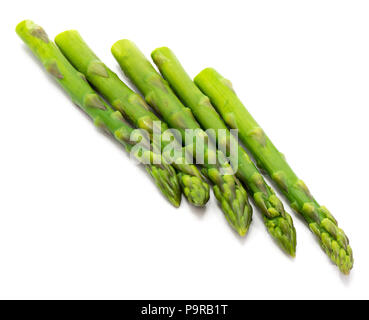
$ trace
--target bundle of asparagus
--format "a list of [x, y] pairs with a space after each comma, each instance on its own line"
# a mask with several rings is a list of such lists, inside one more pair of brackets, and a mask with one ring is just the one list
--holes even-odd
[[[111, 51], [126, 75], [144, 96], [146, 100], [129, 88], [99, 59], [83, 40], [77, 31], [66, 31], [58, 35], [55, 40], [57, 46], [51, 42], [43, 29], [27, 19], [17, 26], [16, 31], [43, 64], [46, 70], [58, 81], [74, 102], [78, 105], [93, 119], [95, 124], [111, 134], [137, 159], [142, 163], [166, 198], [177, 208], [180, 204], [182, 191], [190, 203], [196, 206], [205, 206], [209, 199], [209, 186], [207, 180], [211, 182], [214, 193], [227, 220], [233, 229], [243, 236], [247, 233], [252, 219], [252, 210], [248, 198], [248, 191], [260, 211], [268, 231], [280, 246], [291, 256], [295, 256], [296, 244], [296, 231], [291, 217], [285, 210], [281, 200], [267, 183], [247, 153], [227, 128], [237, 129], [241, 140], [254, 157], [257, 165], [265, 170], [289, 201], [291, 207], [303, 216], [312, 232], [317, 236], [323, 249], [344, 274], [348, 274], [353, 266], [353, 255], [347, 236], [337, 225], [336, 220], [325, 207], [319, 205], [303, 182], [299, 180], [281, 154], [239, 100], [229, 82], [212, 69], [205, 69], [192, 81], [170, 49], [165, 47], [154, 50], [151, 55], [162, 76], [154, 68], [134, 44], [128, 40], [120, 40], [113, 45]], [[180, 136], [176, 144], [180, 151], [175, 158], [167, 149], [173, 141], [167, 139], [168, 127], [179, 130]], [[135, 127], [146, 131], [148, 135], [140, 140], [140, 149], [135, 149], [136, 141], [133, 137], [134, 128], [125, 121], [125, 116]], [[188, 129], [193, 130], [193, 137], [189, 144], [185, 137]], [[200, 164], [201, 172], [190, 160], [200, 160], [205, 160]], [[235, 145], [237, 153], [228, 152]], [[110, 106], [100, 98], [99, 93], [105, 98]], [[157, 112], [158, 116], [150, 110], [150, 106]], [[209, 159], [216, 159], [215, 164]], [[89, 83], [98, 91], [93, 90]], [[200, 147], [202, 156], [198, 153]], [[232, 172], [232, 165], [236, 176]]]

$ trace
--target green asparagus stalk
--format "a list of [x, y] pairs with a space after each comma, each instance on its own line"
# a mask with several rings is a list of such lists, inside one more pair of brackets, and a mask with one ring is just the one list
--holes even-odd
[[239, 136], [241, 140], [251, 152], [257, 161], [275, 182], [288, 199], [292, 208], [301, 214], [308, 224], [310, 229], [318, 238], [322, 247], [330, 258], [339, 268], [344, 274], [348, 274], [353, 265], [353, 256], [349, 241], [342, 229], [338, 228], [336, 220], [324, 206], [320, 206], [316, 200], [312, 196], [304, 182], [297, 177], [282, 155], [276, 148], [261, 128], [246, 109], [236, 95], [229, 81], [224, 78], [218, 73], [214, 69], [208, 68], [199, 73], [195, 78], [195, 82], [198, 86], [210, 99], [229, 127], [239, 130]]
[[[191, 113], [190, 109], [184, 107], [163, 78], [158, 74], [151, 64], [131, 41], [127, 40], [120, 40], [113, 45], [112, 52], [124, 72], [144, 95], [146, 100], [164, 119], [171, 127], [179, 130], [185, 139], [185, 129], [191, 129], [197, 132], [194, 144], [202, 138], [208, 139], [208, 137], [196, 121]], [[245, 235], [249, 227], [251, 221], [252, 211], [246, 191], [235, 176], [228, 174], [222, 174], [221, 165], [225, 167], [225, 163], [211, 164], [207, 159], [212, 152], [206, 143], [204, 147], [205, 162], [202, 169], [205, 173], [214, 184], [213, 188], [215, 196], [219, 202], [227, 220], [230, 224], [241, 236]], [[219, 151], [217, 156], [221, 156]], [[195, 153], [192, 154], [196, 157]]]
[[[238, 157], [230, 163], [238, 163], [237, 177], [245, 184], [263, 215], [264, 222], [269, 232], [276, 240], [279, 245], [288, 253], [293, 256], [295, 255], [296, 243], [296, 233], [291, 216], [285, 211], [282, 203], [264, 179], [244, 149], [239, 144], [237, 153], [230, 153], [230, 157]], [[223, 145], [223, 150], [230, 149], [231, 141], [235, 139], [219, 115], [211, 104], [208, 97], [201, 92], [188, 75], [174, 54], [169, 48], [164, 47], [156, 49], [152, 53], [152, 58], [155, 63], [164, 77], [184, 104], [191, 109], [196, 118], [205, 129], [214, 129], [215, 137], [219, 145]], [[219, 134], [223, 129], [227, 136], [223, 137]], [[234, 141], [232, 145], [237, 145]]]
[[[138, 127], [147, 131], [152, 135], [155, 121], [160, 121], [158, 117], [153, 113], [149, 111], [149, 108], [139, 94], [136, 93], [125, 85], [114, 72], [107, 67], [93, 52], [84, 41], [78, 32], [74, 30], [70, 30], [62, 33], [55, 37], [55, 42], [64, 55], [77, 70], [85, 75], [87, 79], [104, 97], [113, 107], [124, 114]], [[172, 163], [178, 173], [178, 179], [181, 185], [183, 191], [189, 202], [196, 206], [204, 206], [207, 202], [209, 198], [209, 185], [205, 182], [196, 166], [192, 164], [186, 164], [184, 158]], [[163, 151], [170, 142], [162, 138], [160, 145]], [[163, 121], [160, 128], [163, 133], [169, 128]]]
[[143, 162], [147, 171], [152, 177], [156, 184], [167, 199], [176, 207], [180, 206], [181, 193], [178, 181], [175, 174], [174, 168], [164, 163], [160, 164], [161, 159], [155, 159], [160, 156], [153, 153], [148, 147], [144, 149], [138, 150], [132, 149], [136, 142], [132, 141], [131, 136], [133, 129], [125, 122], [121, 113], [113, 110], [103, 101], [89, 85], [82, 74], [75, 70], [61, 53], [54, 43], [50, 41], [45, 31], [39, 26], [29, 20], [25, 20], [17, 25], [16, 32], [42, 63], [45, 68], [59, 83], [75, 103], [91, 117], [96, 125], [112, 135], [125, 147], [128, 152], [132, 151], [138, 160]]

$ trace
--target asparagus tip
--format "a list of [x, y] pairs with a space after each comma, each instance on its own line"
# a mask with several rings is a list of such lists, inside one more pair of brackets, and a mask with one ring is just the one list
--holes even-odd
[[176, 199], [170, 199], [170, 201], [175, 208], [178, 208], [180, 205], [180, 201], [179, 201]]
[[241, 227], [237, 230], [238, 234], [242, 237], [244, 237], [248, 231], [249, 227], [248, 229], [248, 225], [247, 227]]

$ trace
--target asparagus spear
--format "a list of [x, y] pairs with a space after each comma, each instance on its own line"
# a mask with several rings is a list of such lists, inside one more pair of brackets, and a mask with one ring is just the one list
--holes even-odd
[[[278, 198], [266, 182], [244, 149], [239, 145], [237, 154], [231, 153], [230, 156], [237, 157], [236, 161], [230, 161], [238, 164], [237, 176], [246, 186], [251, 193], [263, 216], [264, 222], [269, 232], [276, 240], [279, 245], [288, 253], [293, 256], [295, 255], [296, 241], [296, 233], [291, 216], [285, 212], [282, 202]], [[152, 58], [162, 74], [185, 105], [190, 108], [204, 129], [214, 129], [215, 137], [219, 144], [223, 144], [223, 149], [226, 150], [234, 138], [230, 133], [226, 125], [211, 104], [208, 97], [201, 92], [188, 75], [174, 54], [169, 48], [164, 47], [156, 49], [152, 53]], [[224, 130], [227, 133], [225, 139], [219, 135], [220, 130]]]
[[161, 159], [153, 159], [160, 156], [150, 151], [149, 146], [145, 149], [140, 151], [132, 149], [135, 142], [131, 140], [131, 134], [133, 130], [124, 120], [120, 112], [112, 110], [95, 92], [88, 84], [83, 75], [74, 69], [47, 35], [43, 29], [29, 20], [25, 20], [17, 25], [16, 32], [28, 46], [42, 63], [47, 71], [54, 77], [69, 95], [73, 101], [92, 118], [96, 126], [100, 127], [114, 136], [116, 140], [123, 144], [128, 152], [133, 151], [137, 159], [150, 164], [145, 164], [146, 171], [150, 174], [161, 191], [170, 202], [176, 207], [180, 206], [181, 195], [180, 188], [173, 167], [163, 163], [159, 165]]
[[[190, 110], [184, 107], [170, 88], [166, 82], [155, 70], [151, 64], [131, 41], [127, 40], [120, 40], [113, 45], [112, 49], [112, 53], [119, 63], [124, 72], [144, 95], [146, 100], [164, 119], [171, 127], [177, 129], [181, 132], [183, 139], [185, 136], [185, 129], [192, 129], [197, 133], [194, 144], [202, 138], [208, 139], [207, 135], [201, 128], [194, 118]], [[247, 193], [235, 176], [227, 174], [223, 175], [220, 169], [220, 162], [216, 165], [209, 163], [206, 158], [211, 152], [210, 148], [205, 144], [204, 148], [205, 162], [202, 168], [205, 173], [214, 184], [213, 190], [216, 197], [220, 203], [226, 218], [230, 224], [241, 236], [245, 235], [251, 222], [252, 210], [248, 200]]]
[[307, 222], [311, 230], [318, 238], [322, 247], [330, 258], [339, 268], [344, 274], [348, 274], [353, 265], [353, 256], [349, 241], [342, 229], [338, 228], [336, 220], [326, 208], [322, 206], [315, 200], [302, 180], [298, 179], [296, 175], [283, 157], [243, 105], [236, 95], [229, 81], [224, 78], [213, 69], [209, 68], [204, 70], [195, 78], [195, 82], [199, 87], [210, 99], [214, 106], [219, 112], [227, 124], [231, 127], [239, 130], [239, 136], [242, 141], [251, 152], [257, 161], [266, 171], [285, 195], [289, 201], [292, 208], [301, 214]]
[[[138, 127], [147, 130], [152, 136], [154, 127], [154, 121], [160, 121], [156, 115], [149, 111], [149, 108], [139, 94], [136, 93], [129, 88], [119, 79], [117, 75], [104, 65], [84, 41], [78, 32], [74, 30], [70, 30], [62, 33], [55, 37], [55, 42], [64, 55], [76, 69], [85, 75], [87, 79], [107, 100], [111, 105], [124, 114]], [[205, 182], [196, 166], [192, 164], [186, 164], [184, 158], [179, 161], [175, 161], [172, 165], [177, 169], [178, 175], [178, 179], [181, 185], [183, 192], [190, 202], [196, 206], [204, 206], [207, 202], [209, 198], [209, 185]], [[161, 138], [161, 145], [163, 151], [170, 141]], [[164, 132], [168, 128], [165, 123], [161, 123], [161, 131]]]

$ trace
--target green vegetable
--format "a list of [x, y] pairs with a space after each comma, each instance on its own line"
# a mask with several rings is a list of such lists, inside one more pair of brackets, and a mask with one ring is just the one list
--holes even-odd
[[155, 154], [149, 150], [150, 145], [146, 149], [135, 151], [132, 146], [137, 142], [131, 141], [131, 134], [133, 130], [124, 120], [120, 112], [112, 110], [95, 92], [89, 85], [83, 75], [74, 69], [62, 54], [53, 42], [51, 42], [43, 29], [29, 20], [25, 20], [17, 25], [16, 32], [29, 47], [41, 62], [45, 68], [59, 83], [69, 95], [73, 101], [91, 117], [96, 125], [113, 135], [119, 142], [125, 146], [127, 151], [134, 151], [136, 157], [144, 162], [146, 170], [150, 174], [161, 191], [172, 204], [177, 207], [180, 205], [181, 195], [180, 187], [173, 168], [165, 164], [149, 164], [158, 162], [154, 160], [160, 155]]
[[[151, 56], [162, 74], [185, 105], [189, 107], [204, 129], [214, 129], [215, 137], [218, 143], [223, 145], [223, 149], [229, 149], [233, 139], [233, 145], [237, 145], [234, 137], [230, 133], [227, 127], [219, 115], [210, 103], [209, 98], [202, 93], [187, 74], [174, 54], [170, 49], [165, 47], [154, 50]], [[285, 212], [282, 202], [278, 198], [273, 191], [267, 184], [243, 148], [239, 145], [237, 154], [230, 153], [230, 156], [238, 157], [230, 162], [238, 163], [237, 177], [247, 186], [253, 197], [256, 204], [262, 212], [265, 225], [270, 233], [287, 253], [294, 256], [296, 247], [296, 233], [291, 216]], [[219, 130], [225, 130], [226, 136], [222, 137]]]
[[241, 140], [251, 152], [257, 161], [270, 176], [285, 195], [289, 201], [292, 208], [301, 214], [307, 222], [311, 230], [318, 238], [322, 247], [330, 258], [339, 268], [344, 274], [348, 274], [353, 265], [353, 259], [352, 250], [349, 244], [349, 240], [343, 231], [338, 227], [335, 219], [327, 209], [317, 203], [302, 180], [299, 179], [288, 164], [283, 156], [276, 148], [261, 128], [249, 113], [236, 95], [231, 85], [230, 81], [225, 79], [213, 69], [208, 68], [204, 70], [195, 78], [195, 82], [198, 86], [210, 99], [212, 103], [221, 115], [230, 128], [239, 129], [239, 136]]
[[[185, 139], [185, 129], [191, 129], [195, 131], [194, 143], [192, 147], [200, 143], [201, 139], [208, 141], [208, 137], [196, 121], [191, 113], [190, 109], [184, 107], [170, 88], [166, 82], [155, 70], [151, 64], [131, 41], [127, 40], [120, 40], [113, 45], [112, 49], [112, 53], [119, 63], [124, 72], [144, 95], [146, 100], [164, 119], [171, 127], [179, 130]], [[232, 227], [241, 235], [245, 235], [251, 222], [252, 210], [249, 204], [247, 194], [245, 190], [238, 180], [232, 174], [222, 174], [221, 164], [212, 164], [208, 161], [209, 156], [213, 155], [212, 151], [206, 143], [203, 150], [204, 152], [204, 158], [203, 171], [214, 184], [214, 193], [217, 199], [220, 203], [226, 218]], [[223, 168], [227, 167], [222, 163]], [[222, 156], [218, 151], [218, 156]], [[191, 150], [195, 156], [195, 152]]]
[[[84, 41], [78, 32], [74, 30], [70, 30], [60, 34], [55, 38], [55, 42], [64, 55], [72, 64], [76, 69], [85, 75], [87, 79], [107, 100], [110, 104], [126, 116], [138, 127], [147, 130], [152, 136], [154, 127], [154, 121], [160, 121], [158, 117], [153, 113], [149, 111], [149, 108], [139, 94], [136, 93], [129, 88], [120, 80], [118, 76], [105, 65], [99, 59]], [[189, 202], [196, 206], [204, 206], [209, 199], [209, 185], [205, 182], [196, 166], [192, 164], [186, 164], [183, 158], [182, 165], [177, 161], [172, 164], [178, 170], [178, 177], [183, 191]], [[161, 143], [162, 151], [170, 143], [162, 138]], [[163, 133], [168, 128], [165, 123], [161, 123], [161, 129]]]

